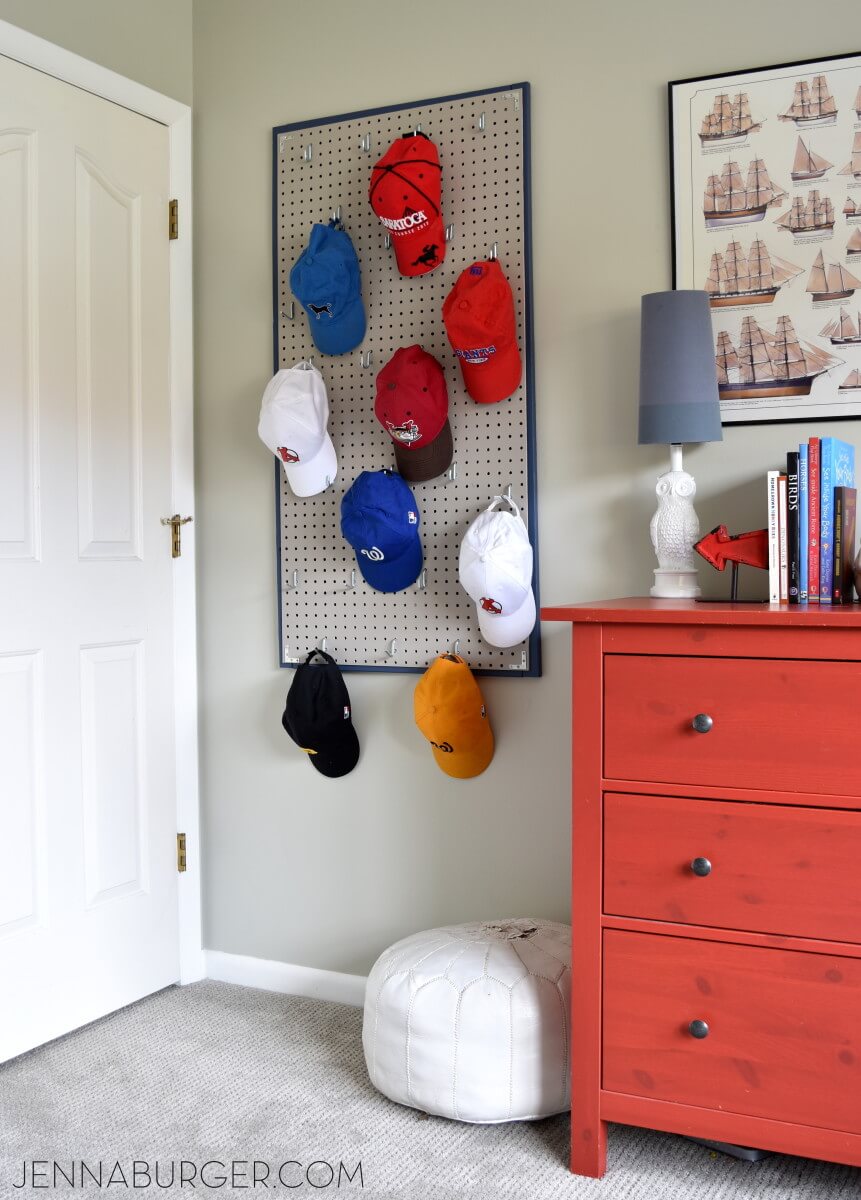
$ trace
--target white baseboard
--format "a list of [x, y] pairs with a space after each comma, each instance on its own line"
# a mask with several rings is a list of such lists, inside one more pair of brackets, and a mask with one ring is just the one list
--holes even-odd
[[211, 950], [205, 950], [206, 977], [218, 981], [298, 996], [313, 998], [358, 1007], [363, 1007], [366, 979], [362, 976]]

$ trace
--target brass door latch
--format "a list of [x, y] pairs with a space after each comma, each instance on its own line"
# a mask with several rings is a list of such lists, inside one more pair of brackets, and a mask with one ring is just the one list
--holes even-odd
[[161, 518], [162, 526], [172, 526], [172, 547], [171, 551], [173, 559], [181, 556], [181, 526], [194, 520], [191, 516], [185, 517], [181, 517], [178, 513], [168, 518]]

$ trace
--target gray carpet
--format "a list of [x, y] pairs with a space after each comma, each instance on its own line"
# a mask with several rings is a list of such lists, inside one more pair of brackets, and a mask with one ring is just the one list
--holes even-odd
[[[568, 1121], [562, 1117], [529, 1124], [476, 1127], [423, 1116], [387, 1101], [368, 1085], [361, 1048], [361, 1013], [356, 1009], [209, 982], [169, 989], [0, 1068], [0, 1197], [69, 1194], [67, 1184], [52, 1190], [17, 1189], [24, 1159], [58, 1161], [69, 1174], [73, 1162], [103, 1163], [103, 1190], [77, 1184], [75, 1196], [369, 1196], [402, 1200], [499, 1200], [554, 1200], [561, 1198], [616, 1200], [848, 1200], [861, 1194], [861, 1170], [777, 1155], [758, 1165], [740, 1163], [679, 1138], [625, 1127], [611, 1128], [609, 1173], [602, 1182], [571, 1177], [565, 1167]], [[116, 1161], [130, 1186], [132, 1159], [159, 1164], [161, 1183], [169, 1179], [170, 1161], [188, 1160], [198, 1169], [208, 1159], [267, 1162], [271, 1189], [250, 1188], [252, 1167], [239, 1167], [236, 1186], [217, 1187], [219, 1168], [210, 1168], [207, 1187], [139, 1188], [105, 1185]], [[288, 1161], [331, 1163], [336, 1176], [328, 1188], [329, 1168], [318, 1164], [311, 1172], [313, 1182], [291, 1190], [277, 1182], [278, 1165]], [[351, 1175], [360, 1159], [364, 1186], [342, 1174], [338, 1185], [339, 1162]], [[301, 1180], [300, 1167], [290, 1166], [283, 1175], [286, 1185]]]

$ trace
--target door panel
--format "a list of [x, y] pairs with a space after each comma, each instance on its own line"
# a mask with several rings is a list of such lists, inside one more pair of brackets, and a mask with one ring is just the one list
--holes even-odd
[[0, 268], [0, 376], [0, 924], [0, 1059], [10, 1057], [178, 980], [179, 976], [173, 680], [173, 625], [170, 533], [159, 520], [172, 511], [169, 382], [169, 141], [166, 127], [0, 56]]

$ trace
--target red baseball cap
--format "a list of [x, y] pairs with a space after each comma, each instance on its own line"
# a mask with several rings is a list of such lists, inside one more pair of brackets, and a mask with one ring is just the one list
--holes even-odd
[[406, 276], [420, 276], [433, 270], [443, 262], [445, 254], [445, 237], [441, 206], [441, 169], [437, 147], [425, 134], [418, 132], [398, 138], [372, 169], [369, 192], [371, 206], [391, 236], [400, 273]]
[[444, 473], [450, 465], [453, 457], [453, 439], [448, 417], [449, 401], [443, 368], [437, 360], [418, 345], [399, 349], [377, 375], [376, 388], [375, 415], [392, 440], [398, 471], [405, 480], [415, 483], [430, 480]]
[[443, 318], [449, 340], [460, 362], [465, 387], [470, 396], [479, 403], [495, 403], [510, 397], [521, 381], [522, 365], [517, 343], [517, 330], [512, 292], [498, 261], [493, 259], [474, 263], [462, 272], [443, 305]]

